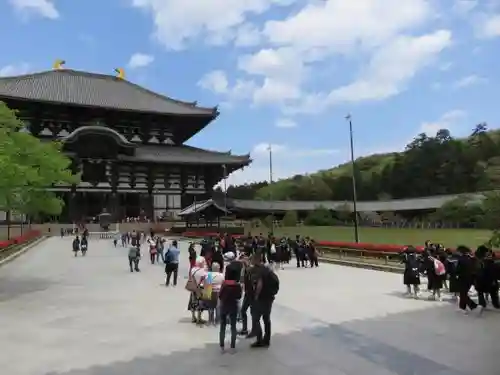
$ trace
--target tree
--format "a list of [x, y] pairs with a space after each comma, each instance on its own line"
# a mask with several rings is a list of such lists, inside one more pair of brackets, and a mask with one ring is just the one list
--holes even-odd
[[481, 201], [477, 201], [469, 196], [462, 196], [447, 202], [435, 212], [431, 217], [435, 220], [445, 222], [452, 222], [468, 226], [475, 226], [477, 223], [483, 221], [482, 216], [484, 213], [483, 205]]
[[489, 229], [496, 230], [500, 229], [500, 192], [494, 191], [485, 194], [485, 198], [482, 202], [482, 206], [483, 214], [481, 218], [481, 226]]
[[19, 131], [24, 128], [24, 123], [17, 118], [16, 113], [8, 108], [5, 103], [0, 102], [0, 158], [0, 207], [9, 212], [14, 211], [21, 213], [33, 214], [42, 213], [54, 215], [59, 214], [63, 206], [63, 202], [52, 192], [46, 189], [52, 186], [57, 185], [69, 185], [78, 183], [79, 175], [73, 175], [70, 169], [71, 161], [61, 151], [61, 145], [57, 142], [43, 142], [29, 133]]
[[304, 222], [306, 226], [329, 226], [334, 224], [334, 221], [330, 211], [326, 208], [321, 206], [314, 210], [310, 211]]
[[298, 215], [296, 211], [287, 211], [283, 218], [283, 225], [286, 227], [294, 227], [297, 225], [298, 219]]

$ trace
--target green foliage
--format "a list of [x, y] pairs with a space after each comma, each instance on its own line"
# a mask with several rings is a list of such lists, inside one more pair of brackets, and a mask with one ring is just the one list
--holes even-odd
[[483, 221], [483, 213], [484, 213], [482, 201], [478, 201], [469, 196], [461, 196], [446, 203], [433, 214], [431, 218], [437, 221], [460, 223], [460, 224], [468, 226], [474, 226]]
[[273, 228], [273, 224], [274, 218], [272, 215], [269, 215], [265, 217], [262, 222], [263, 226], [269, 229], [271, 229]]
[[304, 222], [305, 225], [310, 226], [329, 226], [334, 224], [334, 220], [332, 216], [330, 211], [324, 207], [319, 206], [316, 210], [310, 211]]
[[485, 199], [483, 200], [481, 205], [483, 210], [481, 224], [482, 227], [494, 230], [500, 229], [500, 192], [494, 191], [489, 193], [485, 194]]
[[489, 248], [494, 249], [499, 249], [500, 247], [500, 230], [494, 230], [491, 237], [487, 243], [486, 244]]
[[54, 193], [44, 190], [48, 187], [60, 184], [68, 185], [79, 182], [79, 176], [72, 175], [70, 168], [71, 161], [61, 151], [61, 145], [55, 142], [42, 142], [31, 134], [19, 131], [25, 126], [16, 116], [15, 112], [9, 109], [4, 103], [0, 102], [0, 157], [0, 207], [5, 210], [13, 210], [17, 212], [33, 214], [39, 213], [54, 214], [60, 213], [63, 202], [58, 199]]
[[287, 211], [283, 218], [283, 225], [287, 227], [294, 227], [297, 225], [298, 219], [298, 215], [296, 211]]
[[[500, 183], [500, 130], [488, 131], [486, 124], [478, 124], [467, 139], [453, 138], [449, 131], [445, 129], [441, 130], [433, 137], [423, 134], [418, 134], [402, 153], [393, 153], [374, 155], [357, 159], [355, 171], [357, 182], [357, 195], [359, 200], [381, 200], [449, 194], [469, 193], [497, 189]], [[276, 200], [317, 201], [325, 200], [352, 201], [352, 167], [350, 163], [346, 163], [329, 170], [320, 171], [308, 176], [297, 175], [291, 178], [278, 181], [269, 186], [264, 183], [246, 185], [242, 187], [231, 187], [231, 198], [249, 199], [253, 190], [253, 198], [267, 200], [271, 197]]]

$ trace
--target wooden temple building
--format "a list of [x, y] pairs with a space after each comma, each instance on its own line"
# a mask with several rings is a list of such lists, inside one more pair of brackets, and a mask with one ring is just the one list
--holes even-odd
[[26, 125], [23, 131], [27, 131], [44, 141], [59, 141], [63, 143], [63, 150], [71, 159], [74, 173], [82, 172], [82, 182], [76, 186], [48, 186], [65, 200], [65, 206], [60, 218], [60, 222], [76, 222], [97, 216], [104, 210], [112, 214], [115, 220], [122, 220], [127, 217], [146, 217], [150, 219], [175, 215], [194, 202], [211, 199], [213, 187], [231, 172], [249, 165], [251, 160], [249, 155], [236, 156], [228, 152], [214, 152], [186, 145], [187, 141], [211, 123], [219, 114], [217, 107], [207, 108], [198, 106], [196, 102], [179, 101], [154, 92], [126, 80], [121, 69], [116, 76], [65, 69], [60, 64], [52, 70], [28, 75], [0, 78], [0, 101], [4, 101], [10, 108], [18, 111], [18, 115]]

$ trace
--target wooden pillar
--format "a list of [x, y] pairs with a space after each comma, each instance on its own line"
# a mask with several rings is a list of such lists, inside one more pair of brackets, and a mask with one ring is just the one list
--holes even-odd
[[186, 197], [187, 180], [186, 171], [184, 167], [181, 167], [180, 174], [181, 195], [181, 210], [189, 205], [186, 200], [187, 196]]

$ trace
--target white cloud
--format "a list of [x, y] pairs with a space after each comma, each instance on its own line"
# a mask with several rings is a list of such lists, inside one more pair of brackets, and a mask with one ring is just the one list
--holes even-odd
[[456, 123], [463, 119], [467, 116], [466, 112], [462, 110], [456, 109], [457, 110], [452, 110], [445, 113], [437, 120], [432, 122], [425, 122], [421, 124], [419, 132], [422, 132], [432, 136], [436, 134], [436, 132], [442, 129], [447, 129], [451, 131]]
[[273, 6], [287, 6], [294, 2], [295, 0], [213, 0], [209, 1], [189, 0], [133, 0], [133, 6], [143, 9], [152, 15], [155, 27], [155, 36], [159, 42], [169, 49], [181, 49], [189, 42], [202, 38], [205, 42], [218, 44], [234, 40], [238, 29], [244, 25], [246, 20], [249, 16], [263, 14]]
[[476, 36], [480, 38], [489, 39], [493, 38], [500, 37], [500, 14], [493, 14], [491, 15], [484, 15], [478, 19], [475, 23], [476, 30]]
[[287, 118], [277, 119], [275, 126], [279, 128], [293, 128], [297, 127], [297, 123], [294, 121], [290, 119]]
[[[418, 36], [405, 35], [434, 18], [433, 9], [428, 0], [358, 0], [354, 2], [339, 0], [327, 0], [320, 2], [310, 2], [299, 11], [282, 20], [267, 21], [262, 33], [270, 44], [252, 54], [242, 56], [238, 62], [238, 68], [246, 74], [254, 89], [247, 98], [257, 105], [269, 104], [279, 105], [286, 114], [303, 113], [316, 113], [338, 103], [381, 100], [400, 94], [419, 71], [429, 66], [444, 49], [451, 45], [451, 31], [441, 30]], [[312, 92], [305, 89], [310, 73], [314, 71], [315, 63], [325, 63], [340, 55], [349, 56], [355, 53], [368, 62], [354, 81], [324, 92]]]
[[470, 75], [462, 78], [456, 81], [453, 86], [458, 89], [459, 88], [464, 88], [484, 83], [486, 82], [486, 79], [477, 75]]
[[131, 56], [131, 57], [127, 65], [130, 69], [134, 69], [146, 67], [150, 65], [150, 64], [154, 62], [154, 56], [146, 54], [140, 53], [136, 53]]
[[479, 2], [478, 0], [455, 0], [452, 9], [454, 12], [460, 15], [466, 15], [476, 8], [478, 6]]
[[[327, 157], [338, 154], [338, 150], [326, 149], [302, 149], [288, 145], [280, 144], [270, 144], [263, 142], [254, 146], [251, 155], [253, 162], [249, 167], [235, 172], [228, 177], [228, 185], [237, 185], [254, 182], [269, 180], [270, 175], [269, 166], [269, 148], [271, 145], [273, 168], [273, 180], [276, 180], [291, 177], [298, 174], [304, 174], [314, 172], [322, 168], [327, 168], [331, 166], [333, 162]], [[310, 158], [314, 159], [314, 163], [302, 163]], [[294, 159], [294, 163], [290, 163], [290, 158]]]
[[229, 83], [227, 78], [226, 73], [220, 70], [216, 70], [206, 74], [198, 83], [199, 86], [205, 89], [212, 91], [217, 94], [226, 94], [229, 89]]
[[249, 47], [253, 46], [258, 45], [261, 40], [261, 34], [259, 30], [253, 25], [247, 23], [238, 28], [234, 42], [237, 47]]
[[45, 18], [53, 19], [57, 19], [60, 15], [58, 11], [55, 6], [54, 1], [50, 0], [9, 0], [10, 4], [14, 7], [14, 9], [24, 14], [35, 14]]
[[377, 51], [372, 57], [365, 71], [358, 80], [346, 86], [333, 90], [329, 95], [329, 102], [349, 102], [385, 99], [398, 93], [404, 89], [407, 82], [411, 79], [423, 68], [433, 61], [436, 55], [451, 44], [451, 33], [446, 30], [441, 30], [434, 33], [418, 37], [412, 37], [402, 36], [397, 38]]
[[30, 65], [26, 63], [21, 63], [19, 64], [6, 65], [6, 66], [0, 68], [0, 77], [13, 76], [23, 75], [28, 73], [32, 70], [31, 69]]

